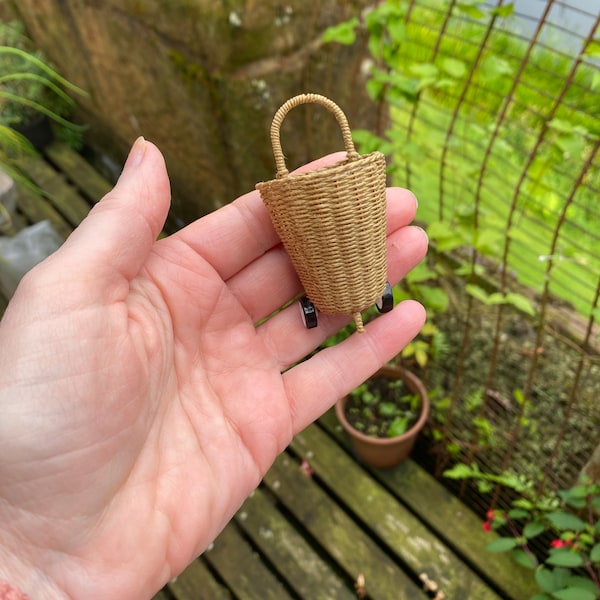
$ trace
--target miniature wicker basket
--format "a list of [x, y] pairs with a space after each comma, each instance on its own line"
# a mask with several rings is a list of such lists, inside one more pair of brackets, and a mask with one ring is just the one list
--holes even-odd
[[[353, 314], [358, 331], [363, 331], [361, 312], [381, 297], [386, 286], [387, 268], [386, 245], [386, 164], [384, 155], [376, 152], [361, 156], [356, 152], [346, 117], [340, 108], [328, 98], [315, 94], [304, 94], [292, 98], [283, 104], [274, 116], [271, 128], [271, 139], [277, 171], [277, 179], [258, 183], [257, 187], [272, 219], [275, 229], [290, 257], [308, 297], [319, 311], [326, 314]], [[325, 107], [334, 114], [341, 129], [347, 158], [337, 164], [301, 174], [288, 174], [280, 139], [280, 127], [286, 115], [293, 108], [304, 103], [316, 103]]]

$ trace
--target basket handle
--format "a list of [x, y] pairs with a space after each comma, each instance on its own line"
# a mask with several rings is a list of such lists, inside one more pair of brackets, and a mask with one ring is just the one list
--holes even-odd
[[285, 102], [278, 110], [273, 118], [271, 129], [271, 140], [277, 171], [277, 179], [286, 176], [289, 172], [286, 166], [285, 159], [281, 145], [280, 130], [283, 121], [288, 112], [293, 108], [299, 105], [309, 103], [315, 103], [323, 106], [333, 113], [337, 120], [341, 130], [348, 160], [350, 161], [358, 159], [359, 157], [354, 145], [350, 128], [346, 117], [340, 107], [331, 100], [324, 96], [310, 93], [311, 94], [302, 94], [294, 97]]

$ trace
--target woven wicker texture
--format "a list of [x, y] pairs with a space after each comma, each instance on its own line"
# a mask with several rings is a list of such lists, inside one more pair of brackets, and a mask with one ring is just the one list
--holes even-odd
[[[277, 170], [277, 179], [256, 184], [271, 217], [275, 228], [292, 261], [308, 297], [320, 312], [328, 314], [353, 314], [359, 332], [364, 330], [360, 313], [381, 297], [385, 288], [387, 275], [386, 242], [385, 156], [378, 151], [361, 157], [355, 150], [347, 120], [340, 108], [328, 98], [315, 94], [303, 94], [287, 101], [276, 113], [271, 130], [271, 138]], [[347, 159], [332, 166], [301, 174], [288, 174], [280, 140], [280, 130], [284, 117], [293, 108], [304, 103], [316, 103], [324, 106], [334, 114], [341, 128]]]

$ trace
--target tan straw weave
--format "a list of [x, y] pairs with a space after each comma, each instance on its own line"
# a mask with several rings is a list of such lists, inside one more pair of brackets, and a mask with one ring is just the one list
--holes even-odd
[[[354, 317], [358, 331], [363, 331], [361, 312], [381, 298], [386, 285], [387, 272], [386, 249], [386, 166], [384, 154], [376, 152], [361, 156], [356, 152], [346, 117], [340, 108], [328, 98], [315, 94], [302, 94], [284, 103], [274, 116], [271, 128], [271, 139], [277, 170], [277, 179], [256, 184], [271, 216], [274, 226], [292, 261], [308, 297], [319, 311], [328, 314], [350, 314]], [[280, 127], [286, 115], [292, 108], [304, 103], [316, 103], [325, 107], [334, 114], [341, 129], [347, 158], [337, 164], [301, 174], [288, 174], [280, 140]]]

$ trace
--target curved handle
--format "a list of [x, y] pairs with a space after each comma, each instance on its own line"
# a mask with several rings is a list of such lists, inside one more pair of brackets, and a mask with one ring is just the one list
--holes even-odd
[[323, 106], [333, 113], [336, 118], [341, 129], [345, 148], [347, 153], [348, 160], [355, 160], [359, 157], [352, 140], [351, 131], [346, 117], [342, 110], [331, 100], [324, 96], [310, 93], [312, 94], [302, 94], [294, 97], [285, 102], [278, 110], [273, 118], [271, 129], [271, 140], [277, 171], [277, 178], [283, 177], [289, 173], [286, 166], [280, 138], [280, 130], [282, 122], [289, 111], [293, 108], [299, 105], [309, 103], [315, 103]]

